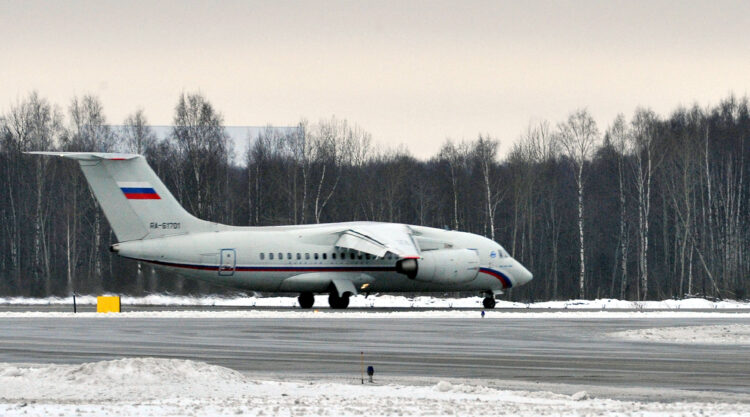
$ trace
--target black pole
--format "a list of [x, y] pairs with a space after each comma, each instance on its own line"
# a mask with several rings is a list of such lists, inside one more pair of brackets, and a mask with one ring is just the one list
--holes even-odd
[[76, 295], [77, 294], [73, 293], [73, 305], [74, 313], [77, 313], [76, 299]]

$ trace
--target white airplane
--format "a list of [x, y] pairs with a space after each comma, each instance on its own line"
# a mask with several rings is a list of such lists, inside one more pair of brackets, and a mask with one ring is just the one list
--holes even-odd
[[58, 156], [77, 160], [118, 240], [109, 249], [120, 256], [174, 271], [184, 276], [216, 284], [263, 292], [296, 292], [301, 308], [312, 308], [315, 293], [329, 293], [330, 308], [341, 309], [348, 307], [350, 296], [358, 293], [476, 291], [485, 293], [484, 308], [495, 308], [495, 297], [506, 289], [529, 282], [533, 275], [495, 242], [479, 235], [412, 225], [372, 222], [355, 222], [290, 226], [248, 227], [231, 226], [201, 220], [188, 213], [175, 199], [141, 155], [80, 152], [28, 152], [34, 154]]

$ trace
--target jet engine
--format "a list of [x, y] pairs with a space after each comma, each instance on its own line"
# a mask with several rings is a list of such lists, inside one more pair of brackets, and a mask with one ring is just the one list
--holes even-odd
[[468, 249], [443, 249], [422, 252], [420, 259], [404, 259], [397, 262], [396, 271], [405, 275], [411, 279], [419, 281], [451, 284], [468, 282], [474, 279], [478, 274], [480, 261], [476, 251]]

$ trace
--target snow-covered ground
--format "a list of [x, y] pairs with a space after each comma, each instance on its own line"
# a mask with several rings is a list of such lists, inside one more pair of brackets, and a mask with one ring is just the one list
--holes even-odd
[[420, 416], [469, 415], [535, 416], [546, 415], [597, 416], [602, 414], [625, 416], [733, 416], [750, 415], [750, 404], [715, 402], [647, 402], [593, 398], [584, 392], [566, 395], [542, 391], [499, 390], [480, 383], [464, 384], [445, 380], [429, 385], [382, 384], [361, 384], [357, 381], [337, 382], [309, 380], [287, 381], [254, 378], [226, 368], [185, 360], [146, 358], [132, 358], [76, 365], [34, 365], [0, 364], [0, 415], [5, 416], [184, 416], [370, 416], [416, 415]]
[[[750, 302], [729, 300], [716, 302], [697, 298], [690, 299], [636, 302], [611, 299], [556, 301], [530, 303], [521, 303], [498, 300], [496, 308], [503, 309], [556, 309], [591, 310], [632, 309], [636, 310], [735, 309], [746, 309], [750, 312]], [[251, 295], [229, 297], [211, 296], [195, 297], [154, 294], [141, 297], [122, 296], [122, 305], [196, 306], [285, 307], [294, 307], [298, 306], [296, 297], [260, 297]], [[422, 296], [410, 298], [397, 295], [374, 295], [367, 297], [360, 295], [351, 298], [350, 307], [403, 308], [478, 308], [482, 306], [482, 297], [448, 298], [441, 298]], [[23, 297], [0, 297], [0, 304], [15, 305], [72, 305], [72, 297], [27, 298]], [[76, 296], [76, 303], [84, 305], [96, 305], [96, 296], [90, 295]], [[315, 306], [328, 306], [327, 295], [316, 295]]]
[[732, 324], [725, 325], [690, 326], [674, 327], [663, 327], [643, 329], [635, 329], [612, 333], [613, 337], [636, 341], [642, 341], [668, 343], [720, 344], [729, 344], [750, 345], [750, 325]]

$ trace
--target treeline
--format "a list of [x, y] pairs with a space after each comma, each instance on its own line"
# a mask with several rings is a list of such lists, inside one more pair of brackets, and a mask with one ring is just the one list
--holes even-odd
[[135, 111], [117, 128], [111, 127], [96, 96], [75, 97], [64, 110], [33, 93], [0, 115], [0, 164], [4, 185], [0, 200], [0, 295], [42, 296], [111, 291], [135, 294], [160, 291], [191, 293], [224, 291], [187, 281], [147, 266], [118, 258], [106, 250], [115, 239], [75, 162], [24, 155], [30, 150], [141, 152], [187, 210], [201, 218], [236, 225], [302, 224], [362, 220], [406, 223], [468, 231], [495, 239], [536, 275], [531, 284], [511, 291], [510, 297], [517, 300], [610, 297], [629, 299], [657, 299], [695, 295], [726, 298], [746, 298], [750, 273], [750, 189], [746, 176], [750, 165], [750, 116], [747, 99], [727, 98], [714, 108], [678, 108], [666, 119], [646, 109], [637, 109], [630, 120], [621, 115], [601, 130], [586, 110], [578, 110], [557, 124], [545, 121], [528, 126], [505, 159], [498, 160], [499, 139], [482, 135], [471, 141], [445, 141], [439, 153], [428, 160], [417, 160], [405, 148], [382, 149], [365, 130], [335, 117], [315, 123], [301, 121], [295, 129], [265, 128], [236, 165], [233, 147], [224, 129], [221, 114], [200, 94], [183, 94], [176, 105], [172, 132], [165, 138], [155, 137], [142, 110]]

